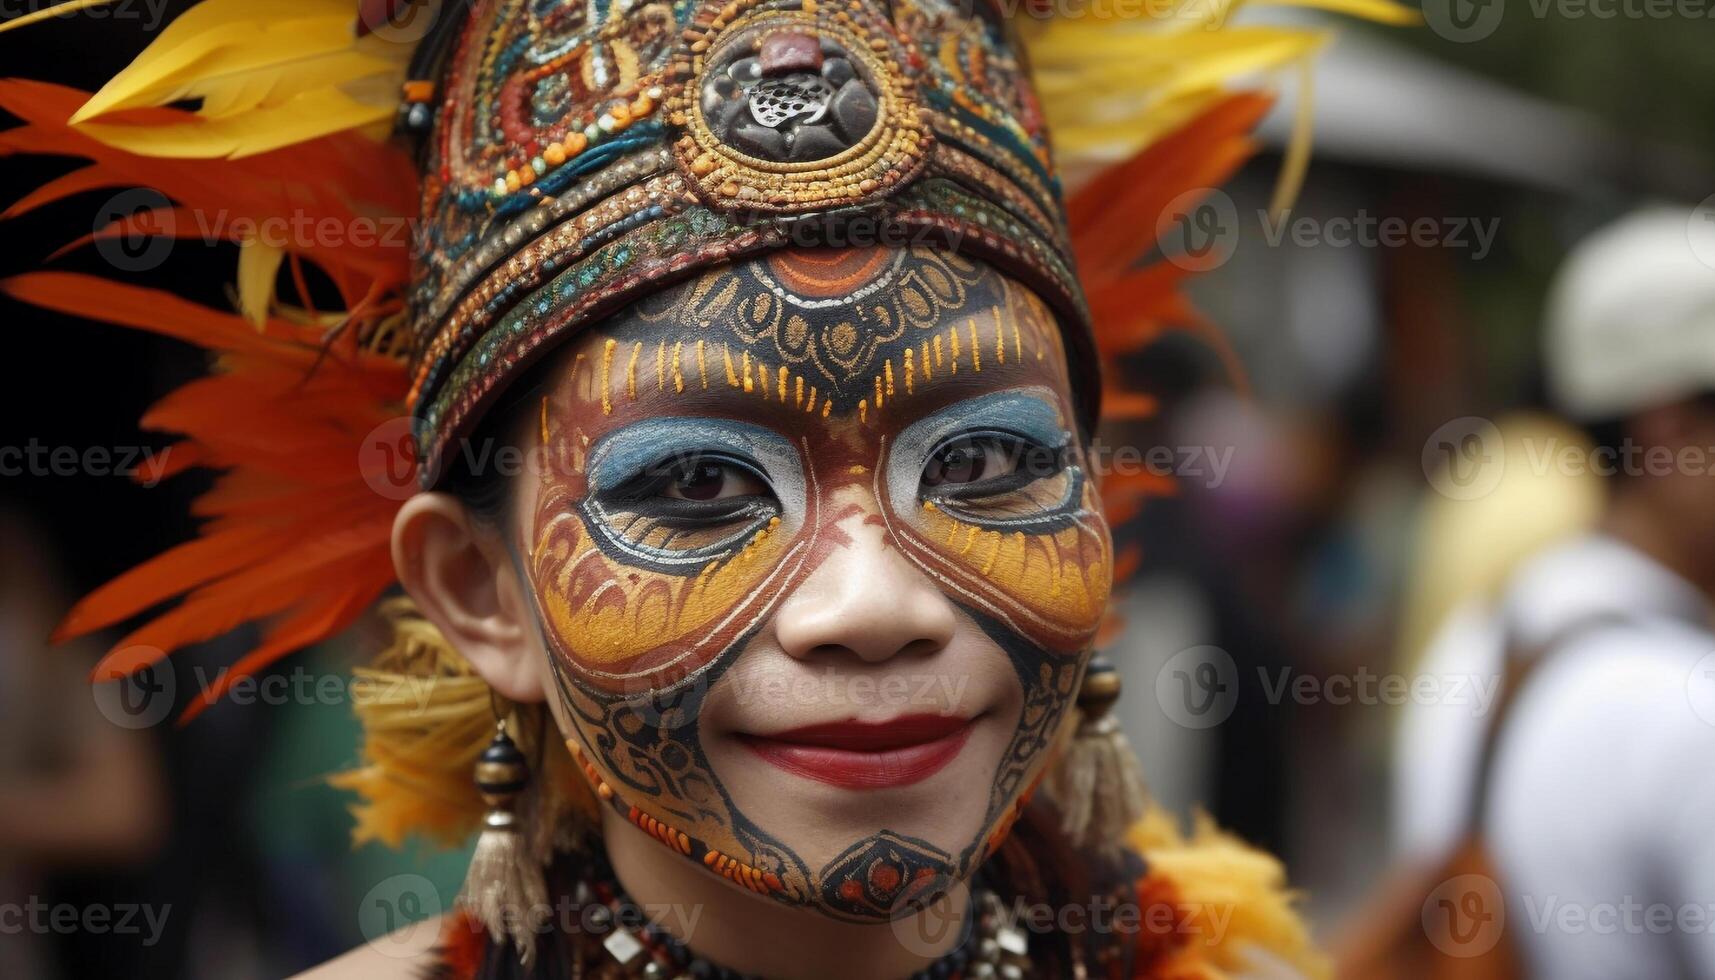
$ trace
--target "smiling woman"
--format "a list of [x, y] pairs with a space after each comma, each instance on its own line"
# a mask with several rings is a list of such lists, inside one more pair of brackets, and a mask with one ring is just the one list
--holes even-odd
[[[79, 607], [64, 629], [86, 633], [183, 595], [185, 602], [134, 632], [101, 669], [122, 674], [241, 621], [269, 618], [269, 632], [235, 677], [344, 628], [396, 582], [394, 645], [360, 675], [365, 766], [338, 781], [361, 794], [358, 838], [479, 838], [460, 906], [420, 949], [380, 944], [327, 967], [325, 975], [476, 977], [1209, 977], [1245, 968], [1256, 953], [1320, 972], [1274, 862], [1204, 828], [1189, 842], [1145, 806], [1134, 763], [1107, 711], [1119, 692], [1113, 671], [1092, 658], [1117, 570], [1103, 494], [1129, 512], [1145, 485], [1095, 475], [1086, 454], [1101, 404], [1100, 364], [1193, 317], [1175, 291], [1179, 275], [1133, 267], [1162, 204], [1226, 175], [1267, 100], [1222, 94], [1209, 81], [1309, 51], [1292, 31], [1204, 32], [1187, 55], [1182, 23], [1013, 25], [1001, 4], [852, 0], [409, 2], [338, 0], [207, 0], [94, 98], [13, 82], [0, 101], [29, 121], [0, 146], [86, 154], [98, 163], [26, 202], [31, 207], [99, 181], [153, 179], [191, 209], [222, 207], [259, 220], [313, 205], [337, 225], [417, 209], [422, 224], [410, 256], [346, 241], [242, 242], [238, 296], [246, 321], [131, 288], [46, 273], [7, 284], [24, 299], [194, 340], [222, 354], [219, 374], [176, 395], [151, 418], [188, 435], [173, 464], [224, 468], [206, 536], [109, 585]], [[1057, 110], [1080, 141], [1126, 161], [1066, 206], [1046, 133]], [[1040, 101], [1018, 47], [1018, 28], [1039, 38], [1045, 86], [1080, 98]], [[341, 294], [343, 313], [317, 313], [304, 271], [313, 262]], [[392, 481], [405, 425], [415, 485]], [[393, 145], [362, 131], [398, 111]], [[1136, 413], [1144, 399], [1118, 394], [1113, 414]]]

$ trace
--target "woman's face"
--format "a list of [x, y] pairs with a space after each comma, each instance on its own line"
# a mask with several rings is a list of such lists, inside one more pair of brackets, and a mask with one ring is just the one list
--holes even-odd
[[1035, 296], [986, 266], [942, 251], [787, 251], [710, 272], [629, 309], [570, 345], [534, 415], [539, 448], [512, 527], [542, 633], [558, 718], [605, 799], [668, 847], [744, 888], [850, 920], [884, 919], [920, 906], [971, 873], [1005, 834], [1065, 718], [1109, 595], [1112, 547], [1076, 434], [1066, 360], [1053, 317]]

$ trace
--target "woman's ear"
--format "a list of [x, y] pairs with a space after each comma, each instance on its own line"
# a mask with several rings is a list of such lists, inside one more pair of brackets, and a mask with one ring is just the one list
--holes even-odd
[[535, 641], [527, 592], [500, 532], [481, 525], [460, 500], [443, 492], [420, 493], [404, 503], [393, 525], [392, 556], [401, 583], [426, 618], [435, 625], [497, 693], [517, 703], [536, 703], [546, 699], [538, 658], [543, 656]]

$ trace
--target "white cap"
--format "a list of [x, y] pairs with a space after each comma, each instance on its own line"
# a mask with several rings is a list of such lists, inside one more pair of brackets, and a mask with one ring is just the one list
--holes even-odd
[[1715, 206], [1694, 210], [1660, 207], [1638, 211], [1593, 235], [1578, 246], [1558, 274], [1548, 301], [1545, 357], [1550, 393], [1559, 410], [1574, 421], [1590, 422], [1614, 419], [1715, 389]]

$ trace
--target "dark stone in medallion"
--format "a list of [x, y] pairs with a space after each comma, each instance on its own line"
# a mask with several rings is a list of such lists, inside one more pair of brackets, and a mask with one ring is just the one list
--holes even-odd
[[792, 141], [790, 159], [797, 161], [813, 161], [831, 157], [846, 149], [848, 145], [826, 125], [800, 127], [795, 131]]
[[710, 65], [700, 91], [701, 106], [712, 135], [747, 156], [778, 163], [808, 163], [835, 157], [861, 142], [874, 129], [880, 114], [878, 97], [844, 49], [829, 41], [790, 30], [763, 36], [755, 54], [738, 55], [729, 62]]
[[868, 134], [875, 124], [879, 111], [875, 97], [862, 82], [854, 78], [846, 82], [840, 89], [830, 105], [830, 111], [839, 129], [849, 144], [854, 144]]

